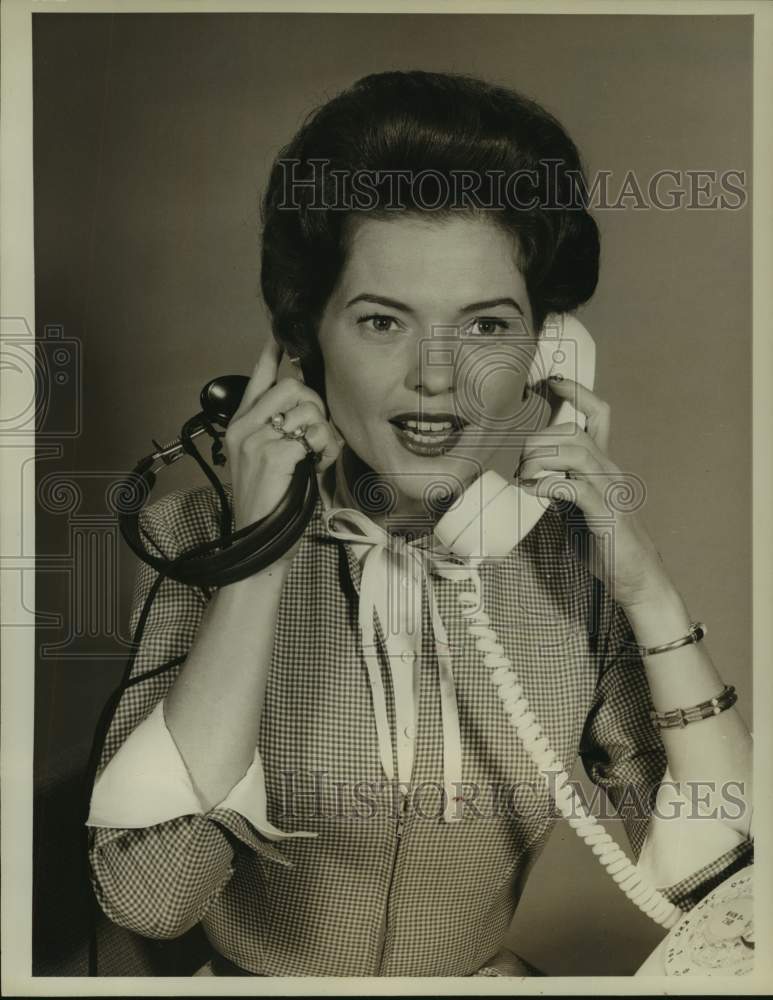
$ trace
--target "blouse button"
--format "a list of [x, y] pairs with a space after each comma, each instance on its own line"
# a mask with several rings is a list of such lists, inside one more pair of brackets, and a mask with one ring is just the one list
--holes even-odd
[[406, 650], [401, 653], [401, 658], [405, 663], [409, 663], [414, 660], [416, 654], [410, 650]]
[[415, 736], [415, 730], [414, 726], [410, 725], [405, 727], [404, 732], [405, 735], [409, 740], [413, 740]]

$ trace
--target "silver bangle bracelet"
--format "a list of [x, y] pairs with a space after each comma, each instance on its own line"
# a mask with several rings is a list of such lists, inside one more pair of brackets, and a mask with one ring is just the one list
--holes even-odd
[[707, 633], [707, 629], [704, 623], [697, 622], [690, 624], [688, 632], [686, 635], [667, 643], [651, 647], [647, 647], [634, 643], [627, 644], [635, 649], [642, 657], [654, 655], [678, 648], [685, 645], [699, 642]]
[[718, 695], [699, 704], [686, 708], [678, 708], [663, 712], [651, 711], [650, 716], [652, 721], [656, 728], [662, 729], [678, 727], [683, 729], [687, 724], [715, 716], [732, 707], [737, 702], [737, 695], [734, 687], [726, 685]]

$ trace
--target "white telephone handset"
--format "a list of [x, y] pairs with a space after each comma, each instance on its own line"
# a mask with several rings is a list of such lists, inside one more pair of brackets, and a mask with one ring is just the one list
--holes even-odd
[[[532, 529], [546, 509], [544, 500], [528, 493], [513, 483], [509, 483], [495, 471], [489, 470], [481, 475], [436, 525], [434, 533], [440, 542], [457, 555], [481, 559], [504, 557]], [[569, 315], [551, 316], [545, 321], [529, 376], [529, 384], [533, 386], [550, 375], [561, 374], [577, 381], [589, 389], [593, 389], [595, 368], [595, 345], [588, 331], [575, 317]], [[568, 400], [557, 406], [548, 426], [575, 421], [584, 430], [585, 417], [577, 412]]]
[[[710, 961], [682, 960], [686, 950], [681, 946], [694, 922], [647, 882], [607, 832], [586, 809], [580, 797], [574, 791], [561, 761], [551, 748], [526, 700], [525, 694], [484, 609], [480, 579], [472, 573], [475, 590], [458, 595], [470, 634], [492, 671], [490, 678], [520, 740], [554, 795], [556, 806], [628, 898], [659, 925], [674, 929], [654, 954], [666, 954], [666, 973], [681, 975], [689, 969], [704, 974], [742, 974], [751, 970], [753, 931], [750, 918], [735, 923], [743, 924], [743, 945], [722, 951], [715, 947]], [[485, 559], [505, 557], [534, 526], [546, 509], [544, 501], [507, 482], [494, 470], [487, 470], [471, 485], [435, 527], [435, 536], [448, 551], [467, 560], [472, 568]], [[551, 316], [545, 324], [528, 381], [533, 385], [557, 371], [592, 390], [595, 370], [595, 345], [586, 329], [572, 316]], [[584, 430], [584, 415], [578, 414], [569, 402], [562, 402], [552, 416], [549, 426], [574, 421]], [[737, 894], [735, 881], [728, 880], [727, 885]]]

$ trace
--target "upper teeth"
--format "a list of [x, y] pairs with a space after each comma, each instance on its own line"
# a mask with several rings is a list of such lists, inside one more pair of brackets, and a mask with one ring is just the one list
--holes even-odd
[[432, 422], [426, 422], [410, 420], [407, 420], [403, 422], [406, 427], [421, 431], [433, 431], [451, 429], [452, 425], [451, 422], [444, 421]]

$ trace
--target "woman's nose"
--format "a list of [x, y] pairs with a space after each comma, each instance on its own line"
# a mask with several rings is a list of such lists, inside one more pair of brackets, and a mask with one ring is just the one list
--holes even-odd
[[408, 371], [406, 381], [408, 388], [433, 396], [453, 393], [456, 367], [456, 348], [455, 343], [433, 338], [424, 338], [417, 344], [413, 362]]

